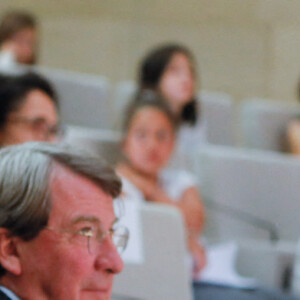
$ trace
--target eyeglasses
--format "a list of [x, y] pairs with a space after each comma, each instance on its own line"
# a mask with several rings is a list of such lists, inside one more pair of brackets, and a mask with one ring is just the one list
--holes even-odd
[[116, 226], [107, 230], [107, 231], [103, 230], [99, 224], [89, 224], [91, 225], [86, 225], [77, 230], [70, 230], [58, 229], [48, 226], [44, 228], [50, 230], [51, 230], [56, 232], [70, 234], [70, 238], [75, 242], [83, 246], [87, 247], [89, 254], [97, 254], [99, 247], [102, 244], [106, 237], [110, 237], [119, 253], [120, 254], [125, 250], [129, 239], [129, 231], [126, 227], [122, 226]]
[[31, 131], [35, 133], [36, 136], [42, 137], [46, 140], [47, 140], [52, 137], [61, 138], [63, 135], [64, 131], [60, 124], [56, 124], [52, 126], [49, 125], [45, 119], [40, 117], [34, 118], [28, 118], [19, 116], [19, 117], [12, 118], [8, 120], [8, 122], [17, 123], [21, 123], [26, 124], [30, 127]]

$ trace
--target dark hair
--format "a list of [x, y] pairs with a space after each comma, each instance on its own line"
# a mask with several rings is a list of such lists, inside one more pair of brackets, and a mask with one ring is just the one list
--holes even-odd
[[29, 92], [36, 89], [40, 90], [50, 97], [50, 98], [55, 105], [58, 110], [59, 107], [56, 92], [48, 81], [44, 78], [37, 74], [33, 73], [28, 73], [12, 77], [0, 75], [0, 129], [3, 129], [5, 127], [9, 114], [19, 109], [23, 103], [26, 97]]
[[[145, 89], [150, 89], [157, 90], [158, 85], [163, 74], [166, 68], [174, 54], [181, 53], [185, 55], [190, 61], [193, 66], [195, 62], [193, 55], [186, 47], [176, 44], [168, 44], [156, 48], [146, 55], [141, 64], [139, 72], [139, 92]], [[198, 112], [199, 107], [196, 99], [192, 98], [183, 108], [181, 114], [181, 121], [193, 125], [197, 122]]]
[[[0, 24], [0, 46], [6, 41], [12, 38], [15, 34], [24, 29], [30, 28], [35, 29], [37, 26], [37, 22], [35, 17], [31, 14], [27, 12], [21, 11], [13, 11], [6, 13], [2, 18], [2, 20]], [[29, 63], [33, 65], [36, 61], [36, 58], [35, 55]]]
[[132, 120], [137, 112], [142, 109], [147, 107], [156, 109], [163, 113], [167, 117], [171, 124], [174, 132], [177, 132], [178, 122], [176, 118], [165, 101], [160, 98], [153, 90], [145, 90], [140, 93], [139, 97], [132, 102], [128, 107], [126, 112], [124, 121], [123, 126], [123, 133], [126, 134], [130, 127]]

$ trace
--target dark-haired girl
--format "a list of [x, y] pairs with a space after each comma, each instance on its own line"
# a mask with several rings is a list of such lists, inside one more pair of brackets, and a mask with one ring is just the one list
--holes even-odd
[[183, 46], [175, 44], [170, 44], [159, 47], [150, 52], [143, 60], [139, 72], [139, 89], [137, 99], [141, 98], [138, 95], [147, 89], [156, 91], [166, 102], [179, 122], [178, 141], [179, 148], [184, 148], [192, 142], [194, 145], [206, 142], [206, 134], [205, 123], [201, 117], [201, 109], [199, 101], [197, 101], [195, 93], [196, 87], [196, 78], [195, 61], [193, 56], [189, 50]]

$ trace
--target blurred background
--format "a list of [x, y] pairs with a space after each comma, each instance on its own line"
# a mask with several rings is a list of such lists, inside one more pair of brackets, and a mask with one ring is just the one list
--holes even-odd
[[4, 12], [8, 9], [23, 8], [38, 16], [41, 26], [41, 35], [39, 64], [48, 66], [107, 76], [113, 82], [135, 78], [136, 66], [146, 51], [163, 41], [178, 41], [187, 45], [196, 56], [200, 75], [198, 80], [201, 88], [229, 93], [237, 100], [248, 97], [265, 97], [285, 101], [292, 101], [296, 99], [296, 88], [300, 67], [300, 41], [298, 37], [300, 26], [300, 19], [298, 15], [300, 8], [300, 1], [288, 0], [190, 0], [181, 1], [167, 0], [162, 1], [154, 0], [149, 1], [143, 0], [46, 0], [42, 1], [30, 0], [0, 0], [0, 11]]

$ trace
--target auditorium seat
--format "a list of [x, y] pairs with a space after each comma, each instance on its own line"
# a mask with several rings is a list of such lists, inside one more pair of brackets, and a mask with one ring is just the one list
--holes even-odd
[[278, 151], [286, 151], [286, 142], [285, 137], [287, 125], [291, 119], [300, 116], [300, 105], [292, 103], [284, 103], [268, 99], [258, 98], [252, 98], [250, 99], [246, 99], [241, 103], [240, 110], [241, 123], [242, 127], [243, 142], [245, 147], [265, 150]]
[[60, 100], [60, 110], [61, 118], [63, 123], [78, 126], [84, 126], [93, 128], [110, 129], [113, 127], [112, 121], [112, 104], [109, 99], [110, 87], [109, 81], [105, 77], [70, 71], [55, 69], [44, 67], [34, 67], [33, 69], [46, 77], [53, 83], [58, 92]]
[[201, 148], [194, 159], [194, 170], [197, 174], [200, 188], [205, 203], [206, 215], [206, 226], [204, 234], [208, 241], [214, 242], [235, 240], [239, 245], [240, 249], [237, 262], [237, 269], [241, 275], [259, 278], [260, 282], [269, 287], [278, 288], [287, 287], [291, 280], [295, 256], [296, 244], [299, 238], [300, 221], [299, 217], [300, 205], [300, 187], [299, 183], [300, 173], [300, 160], [279, 153], [222, 146], [209, 145]]
[[236, 262], [236, 269], [239, 274], [246, 277], [256, 278], [260, 285], [266, 287], [274, 289], [281, 289], [291, 293], [291, 284], [293, 276], [293, 270], [295, 263], [295, 258], [296, 248], [294, 243], [288, 242], [273, 242], [254, 239], [248, 239], [246, 238], [238, 242], [239, 249]]
[[179, 211], [169, 206], [146, 203], [141, 207], [142, 223], [142, 228], [144, 243], [144, 248], [145, 262], [142, 264], [126, 264], [123, 271], [120, 275], [116, 276], [113, 289], [113, 294], [146, 300], [164, 300], [168, 299], [177, 300], [192, 300], [191, 291], [190, 278], [185, 263], [186, 255], [184, 225], [183, 220]]
[[98, 156], [104, 159], [112, 165], [116, 165], [121, 157], [120, 143], [121, 141], [121, 133], [117, 131], [110, 130], [104, 129], [94, 129], [85, 127], [75, 126], [66, 126], [66, 133], [63, 142], [67, 143], [78, 148], [79, 149], [87, 151], [94, 155]]
[[[299, 237], [300, 220], [299, 216], [300, 206], [300, 187], [299, 183], [300, 173], [300, 160], [280, 153], [210, 145], [201, 148], [195, 156], [194, 169], [198, 176], [202, 194], [213, 215], [213, 223], [209, 223], [209, 234], [214, 237], [225, 239], [235, 239], [248, 237], [264, 239], [278, 235], [280, 239], [287, 240], [295, 242]], [[246, 214], [261, 219], [261, 222], [252, 218]], [[230, 212], [231, 207], [238, 212]]]
[[114, 117], [114, 122], [115, 128], [120, 129], [122, 125], [122, 121], [124, 117], [124, 113], [126, 112], [126, 108], [132, 100], [136, 91], [136, 84], [131, 80], [127, 80], [116, 83], [113, 93]]
[[237, 141], [237, 128], [236, 123], [237, 121], [235, 108], [233, 99], [229, 94], [223, 93], [203, 90], [198, 94], [198, 98], [201, 104], [202, 114], [207, 127], [207, 139], [210, 144], [225, 145], [236, 145]]

